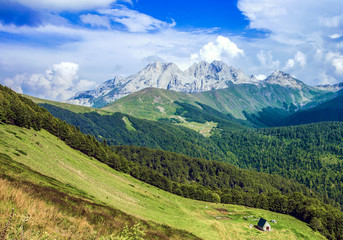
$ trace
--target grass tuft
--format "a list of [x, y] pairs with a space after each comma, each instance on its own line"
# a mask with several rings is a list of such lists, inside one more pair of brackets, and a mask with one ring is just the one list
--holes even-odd
[[12, 208], [12, 211], [7, 223], [6, 224], [3, 230], [0, 235], [0, 239], [2, 240], [6, 238], [8, 230], [13, 219], [14, 213], [14, 208]]

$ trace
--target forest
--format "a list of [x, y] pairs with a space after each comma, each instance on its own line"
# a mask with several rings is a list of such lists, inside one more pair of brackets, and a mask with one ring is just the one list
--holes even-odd
[[216, 130], [211, 138], [223, 151], [233, 153], [236, 157], [234, 164], [242, 168], [279, 175], [296, 181], [305, 185], [324, 196], [325, 202], [338, 206], [343, 203], [343, 161], [342, 157], [343, 123], [333, 122], [323, 122], [314, 124], [274, 128], [267, 128], [255, 130], [236, 131], [228, 130]]
[[[119, 113], [104, 116], [96, 113], [79, 114], [47, 104], [41, 105], [50, 111], [54, 116], [80, 128], [83, 133], [93, 135], [100, 141], [106, 140], [108, 145], [131, 145], [147, 147], [180, 153], [191, 157], [204, 158], [210, 160], [217, 160], [230, 163], [242, 168], [279, 175], [303, 184], [317, 192], [325, 202], [339, 208], [343, 203], [343, 181], [342, 176], [343, 168], [342, 149], [343, 123], [335, 122], [325, 122], [307, 125], [267, 128], [249, 128], [247, 121], [238, 120], [229, 115], [222, 114], [208, 106], [199, 103], [201, 108], [186, 103], [176, 102], [180, 106], [176, 112], [190, 121], [202, 123], [210, 120], [218, 123], [217, 128], [212, 130], [211, 138], [207, 138], [192, 130], [163, 121], [155, 122], [137, 118]], [[122, 117], [129, 120], [135, 130], [128, 130]]]
[[[165, 121], [152, 121], [136, 118], [126, 114], [119, 113], [115, 113], [111, 115], [102, 115], [95, 113], [78, 114], [49, 104], [40, 104], [56, 117], [61, 119], [72, 125], [78, 127], [83, 133], [93, 135], [100, 141], [106, 140], [108, 145], [133, 145], [165, 150], [190, 155], [188, 156], [219, 160], [224, 160], [228, 157], [222, 152], [220, 148], [209, 139], [198, 133], [188, 128], [182, 126], [178, 126]], [[123, 118], [132, 125], [129, 129]]]

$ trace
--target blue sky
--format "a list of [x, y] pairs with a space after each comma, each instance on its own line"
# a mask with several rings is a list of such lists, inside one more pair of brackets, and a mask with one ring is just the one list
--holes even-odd
[[136, 72], [152, 61], [159, 60], [176, 63], [181, 69], [185, 69], [195, 62], [203, 60], [210, 62], [214, 60], [221, 60], [250, 74], [258, 75], [262, 78], [277, 69], [290, 73], [309, 85], [343, 82], [343, 2], [339, 0], [313, 1], [307, 0], [238, 0], [232, 1], [208, 0], [204, 1], [194, 0], [183, 1], [179, 0], [96, 0], [0, 0], [0, 83], [12, 87], [14, 90], [39, 97], [63, 101], [72, 96], [76, 91], [90, 89], [116, 75], [128, 75]]

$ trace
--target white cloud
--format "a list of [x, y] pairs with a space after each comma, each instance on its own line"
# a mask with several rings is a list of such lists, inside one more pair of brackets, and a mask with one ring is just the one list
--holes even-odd
[[288, 60], [285, 67], [284, 68], [285, 70], [289, 70], [296, 67], [301, 67], [301, 68], [305, 67], [306, 63], [306, 59], [307, 59], [306, 55], [300, 51], [297, 51], [293, 59], [288, 59]]
[[278, 19], [285, 18], [288, 14], [287, 8], [283, 4], [279, 4], [283, 1], [281, 0], [276, 0], [272, 1], [268, 0], [239, 0], [237, 4], [238, 8], [242, 11], [245, 16], [247, 16], [250, 21], [250, 28], [263, 28], [267, 29], [272, 30], [278, 29], [283, 22]]
[[341, 75], [343, 75], [343, 56], [339, 56], [341, 57], [333, 58], [332, 60], [332, 64], [335, 68], [336, 70], [336, 74]]
[[307, 58], [305, 54], [300, 51], [297, 51], [296, 55], [295, 53], [295, 58], [294, 58], [297, 63], [299, 63], [300, 66], [303, 67], [306, 65], [306, 60]]
[[[269, 31], [270, 35], [266, 38], [262, 40], [257, 40], [253, 45], [265, 51], [268, 49], [273, 52], [273, 58], [285, 63], [283, 70], [287, 71], [294, 75], [295, 73], [302, 80], [309, 84], [314, 85], [323, 82], [324, 77], [326, 82], [333, 82], [341, 81], [340, 75], [341, 63], [339, 59], [327, 61], [325, 58], [329, 52], [339, 52], [342, 56], [343, 52], [343, 44], [336, 42], [340, 39], [343, 25], [343, 15], [341, 10], [343, 7], [343, 1], [339, 0], [314, 1], [310, 0], [299, 1], [297, 0], [238, 0], [237, 6], [248, 19], [250, 28], [265, 29]], [[262, 70], [267, 68], [262, 64], [264, 60], [260, 58], [261, 67], [252, 69]], [[248, 55], [249, 48], [243, 45]], [[294, 56], [290, 55], [295, 52], [299, 52]], [[270, 44], [267, 47], [266, 43]]]
[[337, 39], [341, 37], [341, 35], [336, 33], [329, 36], [331, 39]]
[[343, 2], [340, 0], [317, 1], [307, 0], [300, 1], [296, 0], [239, 0], [237, 5], [244, 15], [249, 19], [251, 28], [271, 30], [271, 39], [286, 45], [299, 45], [303, 44], [325, 46], [325, 38], [335, 33], [340, 32], [343, 25], [343, 14], [340, 12], [343, 7]]
[[176, 22], [168, 23], [164, 22], [145, 14], [139, 12], [134, 10], [129, 9], [125, 7], [114, 9], [104, 9], [97, 11], [101, 14], [108, 16], [112, 21], [117, 22], [122, 24], [126, 27], [129, 32], [146, 32], [156, 30], [161, 30], [159, 29], [174, 27]]
[[78, 91], [82, 91], [87, 90], [94, 88], [96, 84], [95, 82], [83, 79], [79, 81], [74, 88]]
[[24, 74], [18, 74], [13, 78], [6, 78], [4, 81], [4, 85], [10, 87], [15, 91], [19, 93], [23, 93], [22, 85], [25, 81], [27, 78], [28, 77]]
[[268, 77], [267, 76], [263, 74], [259, 74], [254, 76], [259, 80], [264, 80]]
[[294, 67], [295, 65], [295, 60], [293, 59], [289, 59], [286, 64], [285, 69], [290, 69]]
[[239, 0], [237, 6], [250, 21], [250, 26], [253, 28], [261, 28], [270, 30], [274, 33], [290, 33], [300, 35], [321, 30], [325, 27], [332, 28], [339, 27], [343, 21], [343, 14], [341, 13], [342, 1], [338, 0], [317, 1], [307, 0], [300, 1], [296, 0], [272, 0], [274, 1], [266, 0]]
[[53, 65], [46, 70], [44, 74], [39, 73], [33, 74], [30, 77], [26, 74], [18, 74], [13, 78], [9, 78], [5, 79], [4, 83], [11, 88], [16, 91], [47, 99], [61, 101], [67, 100], [69, 98], [74, 95], [77, 90], [84, 90], [90, 87], [94, 87], [95, 83], [87, 80], [80, 80], [77, 74], [79, 69], [79, 65], [74, 63], [68, 62], [61, 62], [61, 63]]
[[279, 60], [273, 60], [273, 56], [271, 51], [270, 50], [268, 51], [260, 50], [257, 54], [256, 56], [258, 60], [262, 66], [268, 68], [269, 70], [273, 70], [278, 69], [280, 64]]
[[336, 79], [333, 77], [329, 75], [324, 72], [320, 72], [319, 75], [319, 81], [317, 85], [335, 84], [336, 83]]
[[204, 60], [208, 62], [211, 62], [215, 60], [226, 60], [235, 58], [239, 56], [244, 56], [244, 52], [242, 49], [238, 48], [236, 44], [229, 39], [229, 38], [221, 36], [218, 36], [216, 40], [214, 42], [210, 42], [205, 45], [200, 49], [199, 53], [193, 54], [191, 55], [191, 59], [194, 61]]
[[86, 24], [90, 24], [91, 26], [102, 27], [106, 27], [104, 28], [110, 29], [111, 27], [110, 20], [105, 16], [101, 16], [94, 14], [85, 14], [80, 16], [81, 21]]
[[118, 1], [116, 0], [18, 0], [16, 1], [26, 6], [31, 7], [37, 9], [45, 9], [61, 11], [66, 10], [83, 10], [109, 7], [112, 3], [116, 3]]

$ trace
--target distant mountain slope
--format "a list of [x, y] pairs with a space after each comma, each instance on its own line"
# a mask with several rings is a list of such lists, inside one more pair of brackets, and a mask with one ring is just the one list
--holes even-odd
[[326, 102], [320, 104], [312, 108], [306, 109], [308, 110], [299, 111], [293, 114], [281, 121], [280, 125], [295, 125], [311, 123], [326, 121], [343, 121], [343, 92], [342, 90], [338, 92], [336, 97]]
[[80, 105], [78, 105], [62, 102], [60, 102], [49, 100], [38, 98], [31, 96], [22, 94], [24, 95], [21, 95], [33, 101], [34, 103], [39, 104], [48, 104], [52, 105], [77, 113], [84, 113], [95, 112], [101, 114], [110, 114], [113, 112], [109, 112], [98, 108], [89, 107]]
[[198, 157], [222, 161], [230, 161], [226, 155], [208, 138], [190, 129], [181, 126], [177, 126], [168, 122], [159, 122], [140, 119], [121, 113], [115, 113], [111, 115], [100, 115], [96, 113], [91, 113], [79, 114], [48, 104], [40, 105], [49, 110], [54, 116], [63, 120], [70, 124], [80, 128], [83, 133], [94, 135], [100, 141], [106, 139], [108, 145], [134, 145], [166, 150], [186, 154], [193, 157]]
[[234, 117], [240, 119], [245, 119], [245, 112], [250, 114], [259, 112], [268, 107], [284, 109], [288, 111], [292, 105], [298, 108], [307, 103], [315, 99], [326, 92], [318, 90], [303, 84], [299, 84], [300, 87], [292, 87], [287, 85], [283, 86], [279, 84], [266, 82], [259, 84], [240, 84], [229, 86], [228, 88], [208, 91], [207, 92], [190, 94], [160, 89], [154, 89], [148, 88], [132, 94], [115, 101], [102, 108], [107, 111], [117, 111], [130, 114], [136, 117], [157, 120], [160, 118], [169, 118], [174, 117], [177, 106], [174, 101], [190, 103], [196, 105], [197, 102], [207, 105], [224, 114], [230, 114]]

